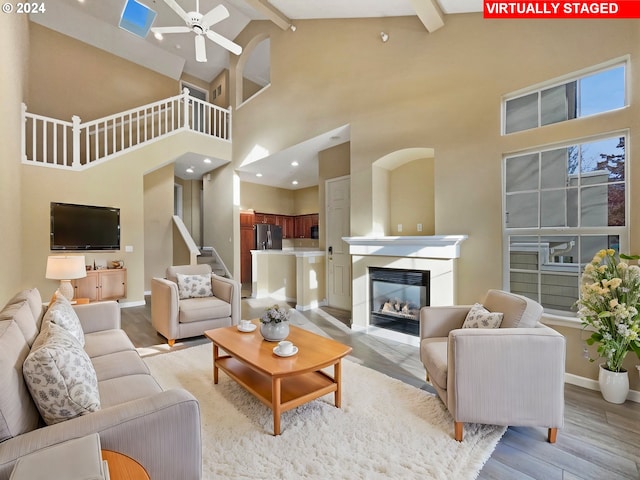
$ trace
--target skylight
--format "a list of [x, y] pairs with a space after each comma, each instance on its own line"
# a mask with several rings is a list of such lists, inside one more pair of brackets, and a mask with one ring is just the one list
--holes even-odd
[[146, 37], [156, 16], [156, 12], [152, 10], [143, 4], [135, 0], [127, 0], [120, 19], [119, 26], [124, 29], [142, 38]]

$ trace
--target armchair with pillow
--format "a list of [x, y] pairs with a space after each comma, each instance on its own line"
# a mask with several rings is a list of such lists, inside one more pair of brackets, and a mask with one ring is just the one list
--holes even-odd
[[234, 280], [213, 274], [210, 266], [206, 264], [195, 265], [173, 266], [167, 268], [166, 278], [152, 278], [151, 283], [151, 314], [152, 324], [156, 331], [167, 339], [169, 345], [172, 346], [176, 340], [203, 335], [206, 330], [238, 324], [240, 316], [240, 284]]
[[541, 324], [542, 306], [528, 298], [500, 290], [490, 290], [482, 304], [472, 306], [422, 307], [420, 314], [420, 358], [427, 371], [427, 377], [454, 418], [454, 435], [456, 440], [462, 441], [464, 423], [476, 423], [509, 426], [534, 426], [548, 428], [548, 442], [555, 443], [558, 428], [563, 427], [564, 415], [565, 338], [554, 330]]

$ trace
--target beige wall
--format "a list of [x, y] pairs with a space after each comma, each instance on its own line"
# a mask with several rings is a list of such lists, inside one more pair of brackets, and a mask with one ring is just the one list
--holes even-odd
[[[234, 256], [234, 246], [237, 242], [235, 250], [239, 251], [239, 207], [235, 201], [234, 191], [237, 181], [230, 163], [210, 172], [208, 179], [203, 181], [203, 236], [204, 246], [213, 246], [216, 250], [233, 276], [239, 280], [240, 275], [239, 254], [237, 265]], [[230, 150], [231, 144], [225, 144], [230, 148], [227, 156], [211, 155], [220, 158], [230, 158]]]
[[[419, 159], [400, 166], [389, 172], [389, 210], [391, 231], [391, 235], [435, 235], [434, 165], [433, 159]], [[397, 230], [398, 224], [402, 224], [402, 233]], [[422, 231], [418, 231], [417, 224], [422, 224]]]
[[[1, 147], [0, 162], [0, 223], [3, 227], [0, 254], [0, 261], [3, 273], [0, 277], [0, 305], [4, 305], [19, 289], [28, 285], [28, 279], [23, 277], [21, 261], [23, 249], [22, 242], [23, 215], [21, 209], [21, 183], [20, 179], [21, 165], [21, 104], [24, 94], [27, 77], [28, 39], [28, 22], [25, 15], [1, 14], [0, 19], [0, 55], [0, 111], [0, 143]], [[41, 269], [41, 275], [44, 275], [44, 264]]]
[[[640, 24], [635, 20], [576, 20], [486, 21], [481, 14], [447, 15], [444, 28], [430, 34], [416, 17], [345, 20], [297, 20], [297, 32], [283, 31], [268, 22], [252, 22], [237, 39], [242, 45], [259, 35], [271, 37], [271, 86], [234, 113], [234, 164], [238, 166], [256, 144], [274, 153], [342, 125], [350, 124], [351, 235], [367, 235], [385, 228], [384, 202], [376, 202], [377, 187], [385, 184], [384, 175], [376, 177], [374, 162], [388, 155], [406, 148], [433, 149], [434, 234], [467, 234], [457, 266], [460, 282], [455, 297], [463, 304], [480, 300], [489, 288], [503, 288], [502, 241], [502, 156], [507, 153], [586, 137], [600, 133], [629, 129], [630, 186], [638, 183], [640, 172], [632, 167], [632, 159], [639, 155], [640, 89], [630, 87], [629, 107], [602, 115], [588, 117], [506, 136], [500, 134], [500, 104], [503, 95], [626, 55], [634, 60], [640, 52]], [[640, 205], [640, 189], [629, 189], [631, 254], [640, 252], [640, 222], [634, 206]], [[585, 360], [571, 352], [567, 366], [569, 373], [581, 371]], [[243, 59], [231, 58], [231, 86], [236, 85], [235, 65]], [[566, 331], [571, 342], [580, 343], [580, 329]], [[383, 30], [391, 32], [389, 42], [381, 43], [378, 33]], [[637, 73], [632, 62], [631, 75]]]
[[330, 179], [346, 176], [350, 175], [350, 142], [344, 143], [319, 152], [319, 235], [319, 244], [320, 248], [324, 249], [326, 244], [326, 203], [325, 182]]
[[317, 185], [315, 186], [294, 190], [293, 189], [294, 201], [294, 215], [302, 215], [319, 213], [319, 189]]
[[201, 196], [203, 180], [185, 180], [175, 176], [174, 182], [182, 186], [182, 208], [183, 206], [182, 218], [185, 225], [197, 245], [202, 246], [201, 221]]
[[295, 215], [295, 200], [294, 191], [280, 188], [267, 186], [248, 182], [240, 182], [240, 208], [243, 210], [252, 210], [263, 213], [275, 213], [285, 215]]
[[175, 80], [134, 64], [114, 55], [36, 24], [30, 22], [30, 36], [28, 57], [30, 70], [28, 94], [26, 98], [27, 108], [31, 112], [69, 121], [73, 115], [77, 115], [84, 121], [88, 121], [179, 94], [179, 83]]
[[172, 225], [174, 177], [174, 169], [172, 163], [144, 175], [143, 184], [144, 212], [144, 291], [150, 291], [150, 280], [154, 277], [165, 278], [166, 262], [161, 260], [173, 258], [173, 240]]
[[[234, 112], [234, 163], [239, 164], [257, 143], [273, 153], [341, 125], [351, 124], [351, 175], [353, 211], [351, 223], [353, 235], [366, 235], [375, 232], [372, 179], [373, 162], [387, 154], [408, 147], [434, 148], [435, 234], [468, 234], [459, 264], [461, 282], [458, 293], [461, 302], [479, 300], [489, 287], [502, 287], [501, 218], [501, 160], [505, 152], [637, 125], [639, 103], [632, 98], [630, 108], [606, 115], [586, 118], [504, 137], [500, 136], [500, 101], [503, 94], [624, 55], [637, 53], [639, 23], [633, 20], [597, 21], [597, 30], [590, 21], [555, 21], [489, 22], [479, 14], [447, 16], [445, 27], [430, 35], [416, 17], [353, 20], [299, 21], [295, 35], [263, 22], [252, 22], [237, 40], [245, 42], [255, 35], [269, 33], [271, 40], [271, 87]], [[394, 30], [388, 43], [380, 42], [377, 31]], [[640, 250], [640, 236], [635, 235], [634, 251]], [[561, 45], [562, 55], [548, 55]], [[630, 141], [632, 157], [637, 143]], [[639, 97], [638, 89], [632, 89], [632, 96]], [[639, 227], [633, 222], [632, 233]]]

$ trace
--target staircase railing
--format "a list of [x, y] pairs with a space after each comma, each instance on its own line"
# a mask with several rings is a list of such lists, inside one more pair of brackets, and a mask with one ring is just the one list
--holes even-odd
[[26, 104], [22, 103], [22, 162], [26, 163], [66, 169], [83, 169], [97, 163], [132, 150], [180, 131], [191, 131], [231, 142], [231, 111], [190, 96], [187, 88], [179, 95], [102, 118], [82, 123], [78, 116], [73, 116], [71, 122], [52, 118], [27, 112]]

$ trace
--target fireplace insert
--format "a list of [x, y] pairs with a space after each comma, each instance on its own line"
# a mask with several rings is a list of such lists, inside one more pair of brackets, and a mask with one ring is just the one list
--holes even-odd
[[430, 271], [369, 267], [369, 280], [371, 305], [370, 314], [370, 324], [380, 327], [412, 335], [419, 335], [419, 312], [421, 307], [429, 305], [430, 300], [429, 295]]

